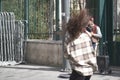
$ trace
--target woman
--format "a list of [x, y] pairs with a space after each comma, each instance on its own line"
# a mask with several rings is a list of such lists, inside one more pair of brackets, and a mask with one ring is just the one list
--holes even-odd
[[88, 30], [86, 31], [91, 38], [94, 50], [97, 56], [98, 55], [99, 55], [97, 51], [99, 42], [99, 39], [102, 38], [102, 34], [99, 26], [97, 26], [94, 22], [94, 18], [92, 16], [89, 21], [89, 25], [86, 29]]
[[88, 24], [90, 17], [87, 10], [85, 9], [84, 9], [80, 11], [80, 13], [71, 17], [67, 25], [67, 32], [69, 36], [66, 41], [67, 55], [67, 60], [68, 58], [71, 64], [72, 69], [72, 73], [70, 77], [70, 80], [90, 80], [91, 76], [93, 73], [93, 71], [97, 70], [96, 55], [95, 57], [94, 49], [93, 49], [91, 40], [87, 33], [85, 33], [86, 26], [88, 26]]

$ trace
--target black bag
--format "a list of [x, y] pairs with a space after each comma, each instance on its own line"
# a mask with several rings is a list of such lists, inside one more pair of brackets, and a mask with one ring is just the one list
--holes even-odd
[[98, 71], [102, 74], [108, 74], [112, 73], [112, 70], [110, 68], [109, 58], [106, 44], [105, 42], [103, 45], [104, 50], [103, 48], [103, 55], [101, 55], [97, 56], [97, 57]]
[[97, 56], [98, 71], [102, 74], [110, 74], [111, 72], [111, 71], [109, 63], [109, 56], [105, 55], [106, 56]]

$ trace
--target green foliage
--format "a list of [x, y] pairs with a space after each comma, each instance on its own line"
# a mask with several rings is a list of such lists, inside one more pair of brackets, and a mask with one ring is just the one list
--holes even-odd
[[38, 38], [42, 39], [47, 37], [44, 37], [40, 34], [47, 33], [48, 33], [48, 27], [47, 22], [48, 24], [47, 19], [48, 21], [47, 15], [48, 17], [48, 11], [47, 13], [48, 9], [47, 11], [48, 7], [47, 8], [48, 3], [47, 0], [33, 1], [31, 0], [29, 4], [30, 5], [29, 8], [29, 33], [34, 33], [32, 34], [31, 35], [29, 38], [35, 38], [40, 39]]
[[24, 18], [24, 0], [2, 0], [2, 12], [14, 12], [15, 16], [16, 14], [16, 19], [21, 20], [25, 19]]

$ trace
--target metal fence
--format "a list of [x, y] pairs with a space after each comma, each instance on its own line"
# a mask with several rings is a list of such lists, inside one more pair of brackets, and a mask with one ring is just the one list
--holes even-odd
[[55, 24], [56, 22], [55, 16], [56, 16], [55, 8], [56, 4], [55, 5], [56, 0], [0, 0], [1, 2], [1, 11], [4, 12], [14, 12], [15, 15], [17, 20], [27, 20], [28, 24], [26, 27], [27, 30], [25, 30], [25, 33], [29, 39], [46, 39], [53, 38], [53, 31], [56, 31], [55, 27], [56, 28]]
[[[60, 23], [62, 14], [60, 11], [61, 11], [60, 7], [62, 3], [59, 1], [63, 1], [61, 0], [0, 0], [1, 2], [1, 11], [4, 12], [14, 12], [15, 15], [17, 20], [19, 19], [20, 20], [26, 20], [28, 21], [28, 25], [26, 27], [25, 33], [29, 39], [52, 39], [57, 40], [55, 39], [59, 37], [59, 34], [57, 34], [61, 29], [61, 21]], [[75, 9], [70, 11], [72, 12], [76, 10], [79, 10], [80, 5], [79, 5], [80, 3], [82, 8], [83, 7], [85, 6], [85, 2], [83, 2], [87, 0], [70, 0], [71, 8], [69, 9]]]
[[17, 21], [15, 20], [15, 16], [13, 12], [1, 12], [0, 15], [0, 65], [5, 65], [19, 63], [23, 61], [23, 51], [22, 47], [23, 48], [24, 32], [24, 26], [22, 22], [21, 21]]

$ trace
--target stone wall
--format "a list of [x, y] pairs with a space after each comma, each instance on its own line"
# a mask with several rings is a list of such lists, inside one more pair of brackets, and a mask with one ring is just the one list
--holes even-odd
[[25, 61], [28, 63], [32, 64], [47, 65], [61, 66], [63, 61], [61, 60], [63, 60], [62, 49], [62, 41], [54, 41], [40, 40], [28, 40], [26, 41], [25, 54]]

